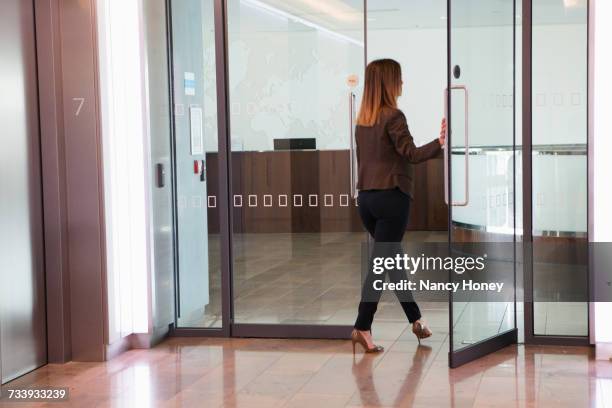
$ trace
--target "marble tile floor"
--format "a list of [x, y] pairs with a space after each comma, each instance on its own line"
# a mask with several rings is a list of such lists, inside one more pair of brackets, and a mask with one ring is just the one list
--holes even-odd
[[585, 347], [512, 346], [456, 369], [447, 368], [448, 345], [446, 336], [436, 336], [419, 346], [408, 330], [397, 331], [397, 325], [379, 324], [375, 331], [386, 350], [381, 355], [352, 354], [350, 342], [343, 340], [234, 339], [170, 338], [153, 349], [129, 351], [106, 363], [70, 363], [62, 365], [49, 364], [3, 387], [70, 386], [70, 399], [66, 402], [41, 404], [0, 402], [0, 407], [101, 407], [315, 407], [566, 407], [612, 407], [612, 362], [594, 360], [594, 349]]

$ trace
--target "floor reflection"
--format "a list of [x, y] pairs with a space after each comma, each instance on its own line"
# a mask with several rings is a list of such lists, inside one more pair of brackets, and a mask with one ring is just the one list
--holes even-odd
[[354, 362], [352, 371], [359, 392], [352, 399], [356, 403], [368, 406], [413, 406], [415, 396], [424, 374], [433, 350], [431, 346], [419, 345], [409, 361], [402, 359], [393, 360], [393, 365], [383, 364], [374, 375], [374, 356], [365, 355], [360, 359]]
[[[435, 338], [419, 347], [414, 340], [403, 333], [395, 340], [380, 341], [387, 349], [380, 355], [353, 354], [349, 341], [330, 340], [222, 339], [171, 338], [152, 350], [132, 350], [107, 363], [71, 363], [63, 365], [49, 365], [2, 387], [23, 387], [70, 386], [70, 403], [52, 403], [52, 407], [223, 407], [359, 407], [363, 406], [436, 407], [522, 407], [526, 406], [575, 407], [610, 407], [612, 386], [612, 364], [608, 361], [596, 361], [591, 347], [538, 347], [513, 346], [453, 370], [447, 368], [448, 341], [444, 338]], [[0, 406], [44, 406], [24, 403], [9, 405], [2, 401]]]
[[[364, 233], [291, 233], [263, 234], [234, 234], [234, 319], [235, 323], [270, 324], [352, 325], [356, 316], [356, 309], [360, 293], [360, 266], [361, 246], [364, 241]], [[456, 349], [506, 330], [513, 325], [511, 304], [501, 302], [493, 303], [474, 302], [462, 304], [456, 302], [454, 308]], [[579, 335], [586, 333], [586, 303], [541, 303], [536, 303], [534, 321], [536, 334]], [[222, 321], [220, 255], [218, 236], [211, 236], [209, 241], [210, 301], [203, 316], [194, 316], [193, 320], [182, 317], [178, 325], [182, 327], [220, 327]], [[405, 317], [393, 293], [384, 292], [376, 317], [377, 321], [397, 324], [403, 328]], [[437, 301], [419, 302], [430, 325], [448, 332], [448, 302], [444, 299]], [[406, 234], [405, 242], [447, 242], [447, 232], [413, 231]]]

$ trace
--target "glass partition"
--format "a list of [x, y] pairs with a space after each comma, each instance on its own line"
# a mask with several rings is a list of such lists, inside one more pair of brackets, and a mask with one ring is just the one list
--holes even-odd
[[588, 304], [584, 302], [571, 302], [566, 294], [577, 291], [577, 298], [586, 299], [588, 277], [587, 240], [587, 34], [587, 0], [556, 2], [533, 0], [532, 57], [533, 68], [532, 89], [532, 197], [533, 219], [533, 257], [534, 335], [588, 336]]
[[[447, 238], [448, 227], [452, 243], [479, 242], [514, 244], [522, 235], [521, 139], [515, 132], [521, 128], [520, 108], [521, 94], [520, 10], [516, 1], [430, 1], [425, 7], [375, 0], [286, 1], [276, 0], [228, 0], [226, 5], [230, 150], [227, 158], [218, 155], [215, 37], [213, 0], [170, 1], [171, 16], [174, 127], [173, 152], [179, 327], [221, 327], [221, 280], [219, 195], [219, 164], [231, 167], [232, 261], [233, 323], [238, 324], [352, 326], [360, 290], [361, 245], [365, 240], [352, 189], [352, 136], [366, 61], [388, 56], [402, 63], [405, 86], [399, 105], [406, 114], [417, 146], [435, 138], [444, 108], [443, 91], [447, 85], [451, 136], [448, 151], [451, 221], [443, 197], [443, 160], [429, 161], [420, 188], [434, 193], [414, 205], [410, 229], [427, 232], [406, 235], [406, 240], [439, 241]], [[533, 192], [535, 335], [587, 335], [587, 307], [585, 303], [556, 302], [548, 284], [558, 271], [566, 271], [577, 285], [586, 285], [586, 152], [586, 1], [560, 2], [533, 0]], [[516, 329], [514, 287], [489, 302], [452, 302], [452, 351], [457, 352]], [[516, 277], [515, 253], [494, 260]], [[432, 325], [440, 334], [448, 307], [426, 306], [439, 312]], [[380, 316], [403, 319], [399, 307], [386, 308], [383, 296]], [[446, 61], [448, 27], [450, 32], [450, 63]]]
[[273, 324], [350, 325], [354, 323], [357, 300], [359, 296], [361, 244], [365, 238], [350, 187], [350, 157], [352, 122], [360, 96], [358, 90], [364, 68], [364, 14], [362, 1], [351, 0], [318, 2], [267, 0], [229, 0], [227, 5], [231, 150], [233, 231], [233, 285], [234, 319], [236, 323]]
[[177, 286], [177, 326], [181, 328], [217, 328], [222, 326], [221, 260], [220, 253], [218, 190], [218, 160], [216, 90], [214, 32], [214, 0], [175, 0], [170, 3], [171, 17], [174, 129], [173, 150], [175, 211], [175, 236], [177, 251], [176, 264]]

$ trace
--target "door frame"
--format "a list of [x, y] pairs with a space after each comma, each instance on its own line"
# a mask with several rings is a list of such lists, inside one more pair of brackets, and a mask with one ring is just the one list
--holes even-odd
[[[216, 72], [219, 169], [219, 193], [218, 200], [221, 248], [221, 276], [222, 328], [189, 328], [176, 326], [177, 318], [170, 334], [174, 336], [199, 337], [248, 337], [271, 338], [349, 339], [352, 325], [306, 325], [239, 323], [234, 323], [233, 290], [233, 249], [232, 228], [234, 220], [232, 209], [233, 195], [231, 183], [232, 178], [229, 85], [227, 0], [214, 0], [215, 66]], [[363, 0], [364, 65], [367, 61], [367, 0]], [[167, 0], [167, 20], [171, 23], [171, 0]], [[170, 65], [172, 63], [172, 42], [168, 41]], [[170, 23], [167, 28], [169, 37], [172, 33]], [[177, 287], [177, 277], [175, 268], [175, 287]], [[174, 78], [171, 78], [171, 89], [173, 89]], [[175, 245], [178, 238], [175, 233]]]
[[[516, 248], [517, 242], [516, 227], [516, 200], [513, 199], [514, 226], [513, 243], [513, 271], [514, 291], [513, 298], [514, 328], [482, 340], [456, 351], [453, 350], [454, 340], [454, 321], [453, 292], [449, 293], [449, 342], [448, 363], [450, 368], [455, 368], [518, 342], [517, 309], [517, 275], [517, 259]], [[452, 151], [450, 142], [452, 137], [450, 130], [452, 122], [451, 95], [453, 82], [452, 73], [452, 33], [453, 27], [452, 4], [453, 0], [447, 0], [447, 88], [446, 92], [448, 129], [449, 139], [447, 145], [448, 152], [446, 165], [448, 177], [447, 194], [449, 198], [448, 209], [448, 236], [449, 250], [453, 240], [453, 225], [452, 214], [453, 210], [452, 199]], [[513, 128], [512, 133], [513, 153], [513, 191], [516, 192], [516, 88], [516, 42], [517, 26], [516, 22], [517, 2], [522, 0], [513, 0], [513, 8], [512, 12], [513, 24], [512, 30], [513, 42], [512, 56], [513, 72], [512, 76], [513, 100], [512, 104]], [[453, 271], [449, 271], [449, 281], [452, 280]]]
[[[533, 80], [532, 76], [533, 0], [517, 0], [522, 2], [522, 105], [522, 158], [530, 157], [530, 160], [522, 160], [523, 181], [523, 261], [524, 293], [531, 294], [529, 299], [533, 299], [533, 218], [532, 159], [532, 148]], [[591, 306], [587, 307], [587, 336], [536, 335], [534, 328], [534, 303], [524, 298], [524, 344], [537, 345], [576, 346], [590, 346], [591, 318], [592, 311]], [[587, 114], [586, 144], [587, 150], [585, 176], [588, 184], [587, 193], [587, 217], [590, 221], [592, 211], [589, 193], [593, 177], [589, 173], [591, 153], [590, 148], [591, 144], [590, 135], [592, 130], [589, 126], [590, 121], [592, 88], [591, 80], [591, 49], [589, 45], [592, 39], [591, 24], [591, 12], [592, 2], [587, 0], [587, 52], [585, 61], [587, 69], [586, 88]], [[587, 298], [591, 299], [592, 269], [588, 264], [588, 291]], [[587, 238], [592, 228], [592, 224], [587, 221]]]

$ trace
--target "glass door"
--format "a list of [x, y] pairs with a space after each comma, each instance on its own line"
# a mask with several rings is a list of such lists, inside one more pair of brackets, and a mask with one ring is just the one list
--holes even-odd
[[[448, 88], [445, 92], [449, 133], [446, 151], [446, 199], [449, 206], [449, 233], [450, 249], [455, 256], [482, 257], [486, 260], [484, 270], [459, 274], [451, 271], [450, 281], [460, 283], [458, 291], [451, 293], [450, 308], [450, 344], [449, 365], [455, 367], [516, 342], [515, 283], [516, 270], [515, 253], [516, 229], [515, 182], [516, 178], [515, 117], [515, 1], [470, 0], [449, 2], [449, 35]], [[502, 284], [501, 289], [484, 290], [494, 284]]]

